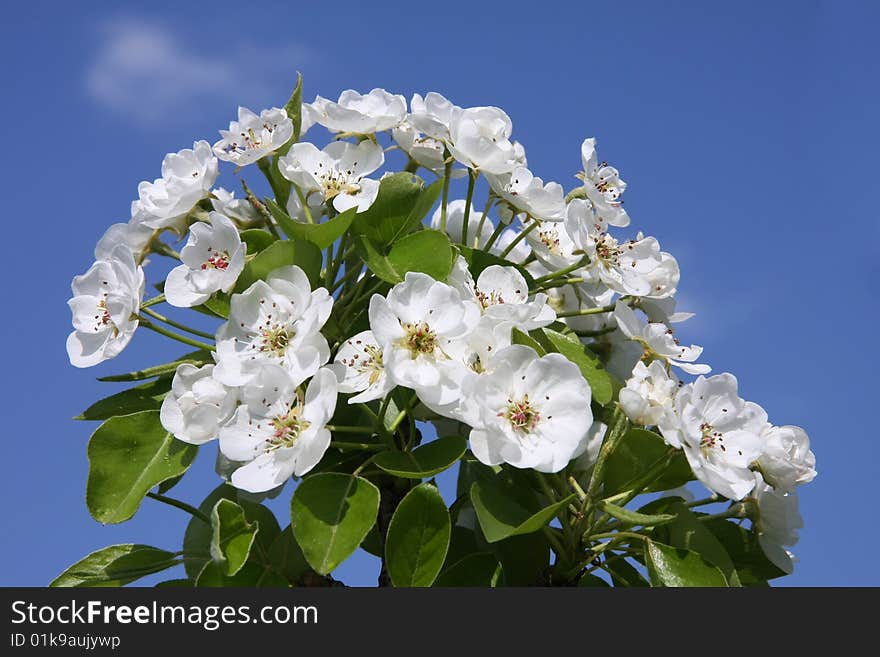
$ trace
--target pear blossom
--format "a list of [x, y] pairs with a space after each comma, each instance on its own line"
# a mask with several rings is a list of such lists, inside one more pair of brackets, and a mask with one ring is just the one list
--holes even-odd
[[320, 330], [329, 317], [334, 302], [324, 287], [312, 291], [308, 279], [302, 270], [295, 265], [275, 269], [264, 281], [258, 280], [242, 293], [231, 295], [229, 320], [217, 330], [214, 378], [229, 386], [240, 386], [253, 379], [266, 364], [276, 364], [284, 367], [296, 386], [312, 375], [329, 360], [330, 354], [327, 342]]
[[512, 345], [495, 355], [498, 363], [490, 374], [469, 381], [462, 390], [463, 396], [470, 399], [479, 410], [479, 416], [470, 434], [471, 449], [478, 460], [487, 465], [496, 465], [505, 462], [517, 468], [531, 468], [541, 472], [558, 472], [587, 449], [590, 429], [593, 419], [590, 405], [591, 389], [577, 367], [560, 354], [550, 354], [540, 357], [530, 348], [520, 345]]
[[[392, 130], [392, 137], [401, 149], [414, 161], [419, 165], [434, 172], [438, 175], [443, 175], [445, 167], [445, 147], [442, 141], [423, 135], [407, 122], [403, 122]], [[463, 175], [464, 171], [460, 169], [456, 169], [459, 175]]]
[[407, 272], [403, 282], [394, 286], [385, 297], [374, 293], [369, 303], [369, 322], [377, 343], [382, 347], [385, 369], [393, 382], [413, 389], [429, 398], [430, 403], [441, 405], [453, 401], [459, 394], [457, 383], [451, 378], [453, 367], [448, 350], [450, 342], [464, 337], [476, 327], [480, 317], [479, 304], [475, 301], [463, 300], [457, 290], [420, 272]]
[[515, 267], [496, 265], [491, 265], [483, 270], [478, 277], [473, 289], [474, 296], [480, 305], [485, 316], [498, 323], [508, 323], [524, 331], [528, 331], [550, 325], [556, 318], [556, 313], [547, 303], [547, 295], [539, 292], [529, 301], [528, 285], [524, 277]]
[[287, 371], [276, 365], [265, 365], [254, 379], [241, 390], [243, 404], [239, 406], [231, 420], [220, 430], [219, 441], [220, 449], [224, 456], [232, 461], [246, 463], [232, 473], [231, 482], [236, 488], [255, 493], [265, 492], [284, 484], [292, 475], [301, 476], [310, 471], [320, 460], [329, 446], [331, 434], [325, 426], [334, 413], [337, 396], [337, 377], [326, 368], [318, 370], [309, 383], [304, 394], [299, 391], [296, 383]]
[[655, 360], [649, 366], [640, 361], [636, 364], [631, 378], [627, 380], [625, 388], [621, 389], [619, 396], [620, 406], [629, 419], [636, 424], [646, 426], [666, 424], [672, 421], [669, 417], [672, 413], [672, 403], [680, 383], [675, 377], [669, 375], [661, 362]]
[[212, 190], [211, 195], [211, 202], [214, 210], [228, 217], [238, 224], [245, 228], [258, 225], [263, 223], [264, 219], [249, 200], [242, 198], [235, 198], [234, 192], [229, 191], [222, 187], [219, 187]]
[[[650, 287], [650, 293], [643, 296], [647, 299], [662, 299], [671, 297], [675, 294], [680, 278], [680, 271], [677, 260], [670, 253], [660, 251], [660, 261], [657, 266], [647, 273], [645, 277]], [[636, 238], [636, 242], [645, 241], [644, 237], [639, 233]]]
[[184, 149], [176, 153], [167, 153], [162, 164], [162, 177], [151, 182], [143, 181], [138, 186], [139, 198], [132, 203], [131, 210], [132, 221], [156, 230], [172, 228], [180, 232], [184, 229], [186, 217], [199, 201], [208, 197], [218, 174], [218, 162], [208, 142], [202, 140], [195, 142], [192, 149]]
[[620, 178], [617, 170], [604, 162], [599, 163], [596, 151], [596, 138], [588, 138], [582, 143], [581, 156], [584, 169], [582, 176], [586, 195], [597, 215], [605, 222], [613, 226], [624, 227], [630, 224], [630, 219], [623, 207], [623, 203], [620, 199], [626, 188], [626, 183]]
[[246, 248], [236, 227], [229, 218], [217, 212], [210, 212], [209, 217], [211, 223], [197, 222], [190, 227], [190, 236], [185, 247], [181, 251], [182, 264], [171, 271], [166, 280], [164, 291], [167, 302], [175, 307], [191, 307], [202, 304], [216, 291], [230, 292], [244, 267]]
[[455, 113], [449, 126], [450, 134], [449, 149], [455, 159], [469, 168], [489, 173], [497, 174], [508, 173], [520, 164], [520, 153], [509, 139], [512, 131], [512, 123], [507, 114], [497, 107], [473, 107]]
[[178, 366], [172, 381], [172, 389], [163, 401], [160, 411], [160, 420], [163, 427], [181, 441], [197, 445], [205, 443], [217, 437], [221, 426], [230, 418], [237, 405], [237, 393], [213, 378], [214, 364], [209, 364], [198, 367], [187, 362]]
[[677, 300], [671, 296], [660, 298], [644, 297], [640, 299], [639, 304], [640, 309], [645, 313], [649, 321], [663, 323], [669, 325], [683, 322], [693, 317], [696, 314], [689, 312], [676, 311]]
[[[639, 235], [637, 239], [621, 242], [607, 232], [603, 222], [592, 222], [588, 202], [582, 199], [572, 199], [566, 208], [565, 231], [577, 250], [587, 256], [589, 263], [584, 267], [585, 274], [621, 294], [644, 296], [651, 294], [654, 280], [648, 277], [664, 262], [657, 239]], [[663, 270], [665, 277], [656, 279], [657, 284], [665, 280], [664, 287], [669, 287], [667, 270]], [[677, 282], [677, 263], [674, 268], [676, 275], [672, 290]], [[674, 263], [674, 259], [667, 266]]]
[[535, 219], [552, 222], [563, 222], [566, 217], [565, 193], [561, 185], [555, 182], [544, 183], [542, 179], [534, 176], [525, 166], [518, 166], [508, 173], [498, 174], [487, 173], [486, 177], [493, 192], [502, 199], [512, 215], [523, 213]]
[[737, 394], [737, 380], [732, 374], [724, 373], [707, 378], [701, 375], [693, 383], [683, 386], [676, 395], [672, 407], [674, 414], [664, 420], [659, 427], [664, 438], [671, 446], [683, 448], [688, 461], [696, 477], [711, 490], [730, 499], [739, 500], [746, 496], [755, 485], [754, 473], [750, 469], [751, 464], [761, 453], [764, 441], [762, 432], [767, 421], [767, 414], [759, 405], [742, 400]]
[[595, 420], [590, 426], [587, 437], [587, 446], [584, 452], [580, 456], [576, 458], [573, 464], [573, 470], [576, 472], [585, 472], [591, 469], [595, 465], [608, 428], [607, 424]]
[[815, 456], [811, 450], [809, 437], [801, 427], [789, 425], [775, 426], [767, 424], [762, 433], [764, 441], [763, 450], [756, 463], [765, 481], [781, 492], [793, 492], [798, 485], [811, 482], [817, 474], [815, 469], [816, 461]]
[[340, 393], [358, 393], [349, 399], [349, 404], [360, 403], [382, 398], [394, 387], [385, 370], [382, 347], [378, 343], [370, 330], [365, 330], [344, 341], [337, 352], [333, 365], [329, 366], [337, 375]]
[[407, 122], [414, 128], [428, 137], [441, 142], [448, 142], [450, 138], [450, 127], [457, 115], [461, 113], [462, 109], [454, 104], [439, 93], [429, 92], [423, 97], [418, 94], [414, 94], [410, 102], [411, 112], [407, 117]]
[[632, 309], [625, 303], [618, 301], [615, 305], [614, 316], [620, 330], [626, 337], [642, 346], [645, 351], [643, 358], [657, 358], [690, 374], [704, 374], [709, 372], [711, 368], [707, 365], [694, 363], [702, 353], [702, 347], [695, 345], [683, 347], [674, 336], [673, 330], [663, 323], [641, 323]]
[[142, 262], [148, 248], [156, 232], [154, 229], [137, 222], [131, 221], [126, 223], [116, 223], [111, 225], [102, 236], [96, 246], [94, 254], [96, 260], [106, 260], [110, 258], [113, 251], [120, 244], [125, 245], [130, 251], [136, 263]]
[[125, 244], [118, 244], [106, 258], [96, 261], [84, 274], [74, 277], [71, 285], [73, 297], [67, 302], [71, 310], [74, 330], [68, 337], [66, 347], [71, 364], [77, 367], [90, 367], [118, 355], [129, 343], [138, 325], [137, 313], [143, 296], [145, 281], [143, 269], [135, 263], [131, 250]]
[[571, 238], [562, 225], [556, 222], [539, 222], [533, 229], [530, 224], [525, 228], [529, 231], [525, 237], [537, 259], [550, 271], [554, 271], [568, 267], [583, 259], [582, 253], [578, 252], [580, 248]]
[[773, 488], [763, 481], [760, 475], [756, 473], [756, 483], [753, 496], [757, 503], [757, 514], [752, 523], [758, 535], [758, 540], [763, 552], [768, 559], [788, 575], [793, 572], [796, 559], [788, 548], [794, 546], [799, 540], [798, 532], [804, 525], [798, 509], [798, 500], [796, 492], [784, 492]]
[[406, 100], [403, 96], [392, 94], [383, 89], [377, 88], [364, 95], [352, 90], [343, 91], [336, 103], [318, 95], [313, 103], [303, 106], [311, 122], [320, 124], [332, 132], [367, 135], [392, 129], [401, 123], [406, 115]]
[[322, 202], [332, 202], [334, 208], [340, 213], [356, 206], [358, 212], [362, 212], [369, 208], [375, 200], [379, 189], [379, 181], [365, 177], [380, 167], [384, 161], [383, 149], [371, 141], [365, 140], [356, 145], [343, 141], [332, 142], [322, 150], [307, 142], [294, 144], [286, 156], [280, 158], [279, 168], [283, 176], [298, 186], [310, 205]]
[[246, 107], [238, 107], [238, 121], [231, 121], [228, 130], [220, 130], [221, 139], [214, 144], [213, 152], [219, 159], [233, 163], [240, 167], [253, 163], [281, 147], [293, 137], [293, 124], [285, 109], [273, 108], [264, 110], [258, 115]]

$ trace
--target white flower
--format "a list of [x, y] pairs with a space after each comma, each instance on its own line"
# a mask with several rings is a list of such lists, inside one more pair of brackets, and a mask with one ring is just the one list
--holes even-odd
[[610, 225], [622, 227], [629, 225], [630, 220], [620, 199], [626, 188], [626, 183], [620, 178], [617, 170], [604, 162], [599, 164], [595, 147], [596, 143], [595, 138], [588, 138], [582, 143], [581, 154], [584, 172], [582, 177], [586, 194], [593, 208], [598, 216]]
[[[677, 261], [670, 253], [660, 251], [660, 261], [657, 267], [648, 272], [645, 276], [650, 288], [649, 294], [643, 296], [647, 299], [661, 299], [668, 298], [674, 295], [680, 278], [680, 270]], [[636, 241], [645, 241], [640, 233]], [[654, 238], [646, 238], [650, 240]]]
[[[604, 230], [606, 224], [592, 222], [588, 202], [582, 199], [574, 199], [567, 205], [565, 230], [573, 244], [590, 259], [584, 270], [587, 275], [619, 293], [640, 296], [651, 295], [654, 281], [650, 276], [664, 262], [657, 239], [650, 237], [620, 242]], [[665, 273], [663, 281], [669, 277]], [[658, 286], [661, 279], [657, 278]]]
[[385, 370], [382, 349], [370, 330], [365, 330], [343, 342], [330, 368], [337, 374], [340, 393], [359, 393], [349, 398], [349, 403], [360, 403], [382, 398], [394, 387]]
[[476, 327], [480, 317], [479, 305], [474, 301], [464, 301], [455, 289], [422, 273], [408, 271], [403, 282], [394, 286], [385, 298], [375, 293], [370, 301], [369, 310], [370, 326], [377, 342], [383, 348], [383, 359], [387, 373], [394, 383], [409, 387], [426, 396], [433, 404], [447, 404], [458, 397], [458, 387], [450, 377], [452, 366], [447, 350], [450, 342], [464, 337]]
[[[520, 232], [512, 229], [504, 229], [494, 243], [489, 249], [489, 252], [508, 261], [520, 264], [527, 260], [532, 254], [532, 249], [526, 239], [520, 239], [514, 244], [513, 243], [519, 238]], [[512, 243], [513, 246], [507, 254], [502, 255]]]
[[310, 471], [320, 460], [329, 446], [331, 435], [326, 426], [335, 409], [337, 394], [336, 376], [326, 368], [320, 369], [311, 380], [304, 395], [298, 392], [297, 385], [285, 370], [277, 366], [265, 365], [256, 378], [242, 390], [244, 405], [238, 407], [232, 420], [220, 430], [220, 450], [229, 460], [247, 463], [232, 473], [231, 484], [238, 488], [253, 493], [265, 492], [285, 483], [292, 475], [301, 476]]
[[528, 285], [524, 277], [515, 267], [495, 265], [490, 265], [479, 274], [473, 289], [474, 295], [481, 307], [484, 315], [497, 323], [507, 323], [524, 331], [528, 331], [550, 325], [556, 318], [556, 313], [547, 303], [547, 295], [539, 292], [529, 301]]
[[[582, 259], [582, 255], [573, 253], [580, 248], [574, 243], [560, 224], [549, 222], [541, 222], [527, 233], [526, 239], [539, 262], [551, 272], [571, 266]], [[572, 271], [572, 276], [578, 275]]]
[[513, 345], [496, 354], [497, 364], [491, 374], [471, 380], [462, 390], [463, 396], [470, 398], [479, 410], [479, 418], [470, 434], [471, 449], [478, 460], [488, 465], [497, 465], [504, 462], [519, 468], [531, 468], [541, 472], [558, 472], [586, 450], [593, 418], [590, 406], [591, 389], [575, 365], [559, 354], [549, 354], [539, 358], [532, 349], [519, 345]]
[[305, 273], [298, 266], [286, 266], [273, 271], [265, 281], [256, 281], [246, 291], [231, 296], [229, 320], [218, 329], [215, 378], [229, 386], [241, 386], [255, 377], [266, 363], [278, 364], [288, 371], [295, 386], [312, 375], [330, 359], [329, 347], [320, 330], [329, 317], [334, 302], [324, 287], [312, 291]]
[[640, 299], [639, 306], [647, 316], [650, 322], [660, 322], [668, 325], [685, 321], [693, 317], [695, 313], [676, 311], [677, 300], [674, 297], [668, 296], [659, 299], [648, 297], [644, 297]]
[[799, 539], [798, 532], [803, 526], [803, 521], [798, 509], [798, 498], [795, 492], [786, 493], [776, 490], [764, 483], [759, 474], [755, 474], [757, 481], [753, 495], [757, 502], [758, 509], [757, 516], [753, 522], [761, 548], [768, 559], [787, 574], [793, 573], [795, 557], [787, 548], [795, 545]]
[[664, 438], [672, 447], [682, 447], [695, 476], [711, 490], [733, 500], [739, 500], [746, 496], [755, 485], [754, 473], [748, 468], [761, 453], [763, 442], [761, 434], [768, 417], [763, 409], [756, 404], [742, 400], [737, 393], [737, 380], [732, 374], [724, 373], [707, 378], [700, 375], [693, 383], [683, 386], [676, 395], [673, 406], [675, 413], [669, 423], [659, 426]]
[[172, 269], [166, 280], [164, 291], [168, 304], [178, 307], [191, 307], [203, 304], [215, 291], [230, 292], [245, 264], [245, 247], [235, 226], [229, 218], [217, 212], [211, 212], [209, 216], [211, 223], [197, 222], [190, 227], [190, 236], [185, 247], [181, 251], [182, 264]]
[[352, 134], [373, 134], [394, 128], [404, 120], [406, 113], [406, 101], [403, 96], [391, 94], [383, 89], [376, 88], [364, 95], [352, 90], [343, 91], [336, 103], [318, 95], [312, 104], [304, 105], [305, 112], [313, 123], [318, 123], [331, 131]]
[[213, 155], [211, 146], [205, 141], [194, 142], [193, 148], [165, 155], [162, 165], [162, 177], [151, 183], [144, 180], [138, 185], [139, 199], [133, 202], [131, 209], [132, 220], [155, 230], [169, 228], [182, 232], [185, 227], [185, 218], [198, 202], [208, 196], [218, 174], [218, 161]]
[[641, 361], [637, 363], [633, 371], [633, 375], [626, 383], [626, 387], [621, 390], [619, 396], [620, 405], [627, 416], [633, 423], [646, 426], [669, 424], [668, 416], [673, 413], [672, 406], [674, 397], [679, 385], [678, 379], [670, 376], [661, 362], [655, 360], [648, 367]]
[[118, 355], [129, 343], [138, 325], [137, 313], [139, 309], [144, 289], [145, 278], [142, 268], [136, 264], [129, 248], [124, 243], [116, 246], [106, 259], [96, 261], [85, 274], [74, 277], [71, 287], [74, 297], [67, 302], [73, 314], [72, 320], [74, 331], [68, 336], [66, 347], [71, 364], [77, 367], [90, 367]]
[[[463, 219], [466, 203], [463, 199], [451, 201], [447, 204], [447, 218], [445, 231], [452, 241], [470, 247], [484, 250], [495, 229], [495, 223], [487, 216], [483, 220], [483, 213], [479, 211], [472, 205], [469, 217], [466, 242], [462, 240]], [[491, 246], [489, 252], [500, 257], [504, 250], [516, 237], [517, 233], [511, 229], [505, 229]], [[520, 241], [505, 257], [509, 262], [523, 262], [530, 254], [530, 249], [524, 241]], [[438, 207], [432, 215], [431, 227], [440, 231], [442, 214], [441, 208]]]
[[620, 301], [615, 304], [614, 316], [622, 333], [631, 340], [641, 345], [645, 350], [645, 357], [652, 358], [658, 358], [691, 374], [704, 374], [710, 371], [709, 365], [694, 363], [702, 353], [702, 346], [692, 345], [687, 347], [681, 346], [674, 336], [673, 330], [663, 323], [652, 323], [642, 324], [633, 311], [627, 304]]
[[512, 214], [526, 213], [530, 217], [543, 221], [560, 222], [565, 221], [566, 213], [565, 193], [562, 186], [555, 182], [549, 182], [545, 185], [541, 178], [535, 177], [525, 166], [518, 166], [508, 173], [498, 174], [487, 173], [486, 177], [493, 191], [512, 208]]
[[[443, 175], [445, 167], [445, 146], [441, 141], [421, 134], [410, 123], [404, 122], [392, 130], [393, 139], [404, 152], [414, 161], [421, 166], [432, 171], [438, 175]], [[458, 169], [454, 171], [464, 174], [464, 170]]]
[[595, 420], [590, 427], [587, 438], [587, 446], [584, 452], [575, 461], [572, 468], [576, 472], [584, 472], [589, 470], [596, 463], [608, 426], [604, 423]]
[[322, 150], [307, 142], [294, 144], [286, 156], [280, 159], [279, 168], [283, 176], [298, 186], [310, 205], [330, 201], [339, 213], [357, 206], [357, 212], [362, 212], [370, 207], [378, 194], [379, 182], [365, 177], [380, 167], [385, 160], [382, 148], [368, 139], [356, 145], [345, 141], [332, 142]]
[[457, 115], [463, 110], [452, 103], [440, 94], [435, 92], [429, 92], [423, 97], [418, 94], [414, 94], [411, 100], [411, 112], [406, 119], [414, 128], [428, 137], [443, 142], [450, 141], [450, 126]]
[[235, 389], [229, 389], [212, 377], [214, 365], [209, 364], [199, 367], [185, 363], [178, 366], [173, 379], [171, 390], [163, 401], [160, 412], [160, 419], [164, 428], [178, 439], [191, 444], [199, 445], [216, 438], [221, 427], [231, 416], [237, 404], [237, 395]]
[[274, 108], [263, 110], [259, 116], [246, 107], [238, 107], [238, 121], [231, 121], [228, 130], [219, 130], [222, 139], [213, 144], [213, 152], [219, 159], [233, 163], [240, 167], [253, 163], [287, 143], [293, 137], [293, 123], [284, 109]]
[[96, 245], [94, 254], [96, 260], [108, 260], [116, 247], [121, 244], [126, 246], [130, 251], [136, 263], [141, 262], [150, 243], [155, 233], [154, 229], [137, 222], [131, 221], [127, 223], [114, 223], [105, 232]]
[[245, 226], [260, 224], [264, 219], [248, 199], [236, 199], [234, 193], [220, 187], [213, 190], [211, 201], [214, 210]]
[[764, 439], [763, 452], [756, 461], [765, 481], [781, 492], [793, 492], [798, 485], [811, 482], [817, 474], [815, 469], [816, 461], [815, 456], [810, 449], [810, 439], [801, 427], [788, 425], [782, 426], [775, 426], [768, 424], [762, 434]]
[[512, 131], [512, 123], [507, 114], [497, 107], [473, 107], [454, 114], [450, 127], [450, 151], [457, 160], [469, 168], [495, 174], [508, 173], [520, 164], [519, 153], [509, 139]]

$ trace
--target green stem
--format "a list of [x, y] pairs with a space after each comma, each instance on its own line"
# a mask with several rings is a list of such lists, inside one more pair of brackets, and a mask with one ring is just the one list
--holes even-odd
[[303, 209], [304, 214], [308, 224], [314, 224], [314, 220], [309, 207], [307, 203], [304, 195], [297, 185], [292, 183], [292, 187], [296, 193], [299, 200]]
[[326, 428], [333, 433], [345, 433], [367, 435], [371, 435], [375, 432], [372, 427], [349, 426], [341, 425], [326, 425]]
[[474, 248], [479, 248], [480, 246], [479, 241], [482, 230], [495, 199], [494, 195], [490, 190], [486, 204], [482, 212], [481, 218], [478, 224], [475, 234], [472, 246]]
[[726, 511], [715, 514], [699, 516], [699, 521], [704, 522], [720, 519], [737, 518], [744, 518], [748, 517], [748, 508], [746, 504], [741, 503], [737, 503], [730, 506]]
[[473, 197], [475, 184], [480, 172], [469, 169], [468, 174], [469, 179], [465, 204], [465, 208], [464, 213], [461, 230], [461, 243], [467, 246], [468, 242], [467, 238], [468, 234], [469, 221]]
[[602, 306], [558, 313], [557, 314], [557, 318], [582, 316], [612, 312], [616, 305], [612, 304], [610, 305]]
[[496, 241], [506, 228], [507, 226], [503, 223], [499, 221], [498, 225], [490, 236], [486, 244], [482, 246], [482, 250], [488, 252], [490, 248]]
[[589, 537], [592, 540], [596, 540], [606, 538], [612, 539], [617, 538], [626, 538], [637, 539], [643, 541], [647, 540], [648, 536], [633, 532], [624, 532], [617, 531], [613, 532], [610, 532], [594, 534]]
[[619, 405], [615, 404], [611, 422], [605, 436], [590, 478], [581, 507], [581, 516], [577, 527], [579, 534], [584, 522], [589, 516], [602, 481], [607, 460], [625, 434], [628, 426], [628, 420]]
[[213, 340], [215, 336], [213, 334], [194, 329], [164, 316], [148, 308], [142, 307], [142, 311], [155, 319], [171, 326], [191, 334]]
[[154, 305], [165, 302], [166, 299], [164, 294], [160, 294], [146, 301], [141, 304], [141, 308], [147, 308]]
[[566, 275], [590, 263], [589, 257], [585, 256], [573, 264], [564, 268], [541, 277], [534, 279], [536, 287], [543, 283]]
[[362, 266], [357, 267], [353, 268], [349, 271], [341, 278], [334, 282], [332, 286], [329, 291], [333, 293], [347, 282], [358, 277], [363, 270]]
[[523, 229], [511, 242], [500, 255], [502, 259], [506, 258], [509, 253], [532, 231], [537, 227], [539, 222], [533, 219], [531, 224]]
[[342, 450], [349, 450], [372, 451], [378, 452], [386, 449], [385, 445], [379, 445], [371, 443], [343, 442], [345, 441], [331, 441], [329, 446]]
[[216, 348], [215, 345], [211, 345], [206, 343], [191, 339], [168, 330], [163, 327], [156, 325], [146, 319], [140, 318], [140, 325], [148, 329], [185, 344], [201, 349], [212, 351]]
[[549, 281], [540, 285], [537, 285], [530, 289], [530, 293], [534, 293], [544, 291], [553, 288], [562, 287], [566, 285], [582, 283], [586, 281], [583, 277], [572, 277], [568, 278], [558, 279], [551, 281]]
[[394, 433], [418, 400], [417, 394], [413, 392], [413, 395], [404, 407], [399, 412], [388, 428], [389, 433], [393, 434]]
[[447, 159], [445, 164], [444, 173], [442, 193], [440, 229], [442, 233], [446, 231], [447, 213], [450, 180], [453, 163], [454, 161], [447, 151]]
[[182, 501], [158, 493], [148, 492], [146, 496], [163, 503], [177, 508], [182, 510], [210, 525], [211, 521], [210, 518], [198, 509]]

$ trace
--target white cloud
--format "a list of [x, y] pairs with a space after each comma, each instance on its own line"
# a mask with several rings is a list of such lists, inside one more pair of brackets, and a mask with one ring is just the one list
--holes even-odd
[[239, 39], [220, 39], [211, 34], [183, 35], [157, 22], [124, 18], [106, 22], [98, 29], [98, 46], [85, 75], [86, 92], [100, 105], [143, 124], [156, 124], [174, 116], [193, 116], [199, 114], [199, 104], [207, 102], [245, 103], [276, 97], [279, 84], [287, 88], [297, 69], [301, 69], [310, 57], [306, 48], [286, 45], [272, 47]]

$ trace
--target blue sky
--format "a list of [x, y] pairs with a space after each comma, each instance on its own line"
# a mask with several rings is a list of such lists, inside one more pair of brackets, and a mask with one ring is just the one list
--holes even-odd
[[[88, 371], [69, 366], [63, 344], [69, 330], [69, 279], [89, 266], [94, 243], [108, 224], [126, 219], [139, 180], [157, 178], [162, 156], [204, 138], [213, 142], [241, 103], [256, 109], [285, 102], [297, 68], [305, 74], [307, 98], [378, 86], [406, 95], [438, 90], [460, 105], [498, 104], [510, 114], [536, 175], [571, 185], [582, 138], [597, 136], [601, 155], [618, 167], [629, 184], [625, 200], [635, 228], [656, 236], [681, 264], [680, 307], [699, 313], [680, 333], [705, 347], [704, 358], [716, 370], [736, 373], [743, 396], [763, 404], [775, 423], [805, 426], [817, 455], [819, 477], [800, 494], [804, 528], [792, 585], [880, 585], [873, 555], [880, 535], [875, 502], [880, 454], [872, 409], [876, 407], [879, 226], [875, 200], [880, 92], [867, 73], [879, 64], [875, 33], [880, 11], [875, 3], [818, 2], [658, 3], [543, 2], [529, 13], [504, 2], [396, 4], [227, 2], [46, 3], [38, 0], [9, 7], [2, 42], [2, 140], [11, 148], [3, 159], [6, 287], [0, 329], [5, 349], [3, 467], [6, 531], [0, 546], [4, 585], [43, 585], [80, 556], [111, 543], [141, 542], [177, 550], [187, 516], [147, 500], [133, 521], [102, 528], [85, 511], [86, 443], [94, 425], [68, 419], [112, 389], [94, 378], [170, 359], [177, 350], [142, 330], [122, 357]], [[175, 494], [196, 504], [215, 484], [212, 449], [205, 449]], [[364, 585], [375, 582], [375, 562], [358, 556], [339, 570], [341, 578]]]

